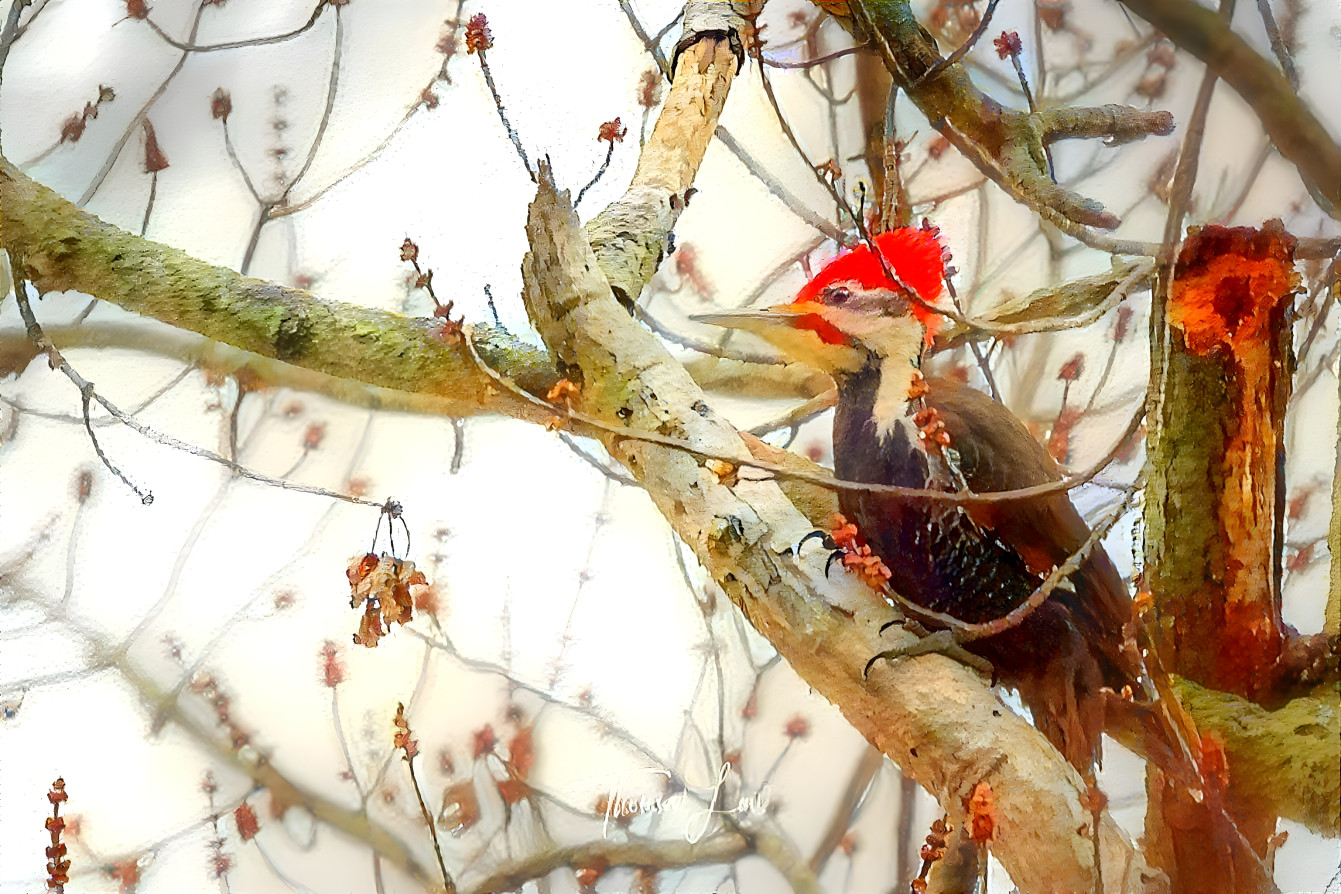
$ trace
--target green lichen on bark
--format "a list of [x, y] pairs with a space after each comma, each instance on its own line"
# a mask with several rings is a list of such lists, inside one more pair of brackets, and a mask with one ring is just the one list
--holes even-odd
[[[436, 319], [410, 317], [357, 305], [327, 300], [305, 291], [280, 286], [201, 261], [180, 250], [132, 235], [82, 210], [5, 162], [0, 170], [0, 235], [7, 250], [23, 261], [23, 274], [42, 292], [75, 290], [251, 353], [332, 376], [407, 393], [432, 395], [442, 399], [441, 412], [462, 416], [491, 409], [511, 396], [490, 393], [490, 379], [477, 367], [464, 341]], [[546, 352], [516, 340], [504, 330], [481, 327], [476, 339], [491, 365], [526, 388], [542, 392], [557, 378]]]
[[1215, 733], [1223, 740], [1229, 760], [1231, 785], [1266, 801], [1277, 814], [1303, 824], [1316, 833], [1335, 837], [1341, 834], [1341, 703], [1335, 691], [1322, 696], [1297, 698], [1273, 712], [1231, 694], [1214, 691], [1182, 679], [1174, 681], [1180, 699], [1195, 719], [1202, 734]]
[[[1226, 435], [1222, 409], [1229, 400], [1222, 360], [1176, 352], [1168, 360], [1163, 405], [1174, 409], [1159, 416], [1156, 435], [1147, 442], [1147, 485], [1145, 491], [1146, 584], [1157, 597], [1159, 640], [1177, 651], [1183, 632], [1190, 632], [1193, 640], [1215, 620], [1209, 604], [1216, 596], [1224, 576], [1224, 544], [1215, 511], [1215, 501], [1207, 498], [1207, 488], [1217, 486], [1210, 477], [1224, 459]], [[1197, 651], [1194, 641], [1190, 653]]]

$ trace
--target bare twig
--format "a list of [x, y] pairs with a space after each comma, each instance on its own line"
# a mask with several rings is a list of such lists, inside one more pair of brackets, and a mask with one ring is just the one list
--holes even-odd
[[26, 295], [26, 285], [17, 274], [22, 265], [16, 264], [14, 288], [21, 315], [32, 339], [47, 356], [53, 369], [59, 369], [80, 390], [86, 429], [99, 457], [107, 467], [148, 505], [153, 502], [152, 493], [141, 491], [103, 453], [89, 420], [90, 403], [95, 401], [121, 422], [156, 443], [223, 465], [239, 476], [281, 489], [321, 496], [352, 503], [380, 508], [382, 504], [319, 487], [304, 485], [264, 475], [247, 468], [232, 460], [200, 447], [183, 442], [143, 424], [97, 392], [92, 382], [85, 379], [70, 365], [45, 335], [35, 317]]
[[302, 25], [290, 31], [272, 35], [214, 44], [198, 44], [176, 40], [148, 16], [142, 20], [165, 42], [179, 50], [190, 53], [206, 53], [248, 47], [271, 45], [283, 42], [302, 35], [314, 27], [327, 7], [332, 6], [338, 11], [338, 5], [325, 3], [325, 0], [320, 0], [313, 9], [307, 21]]
[[493, 77], [492, 72], [487, 60], [487, 50], [481, 49], [478, 53], [481, 68], [500, 119], [530, 179], [534, 182], [536, 178], [533, 168], [518, 134], [508, 119], [504, 104]]
[[824, 218], [817, 214], [801, 200], [757, 159], [723, 126], [719, 125], [714, 132], [716, 139], [732, 152], [743, 165], [777, 198], [791, 211], [811, 226], [829, 238], [841, 244], [851, 241], [848, 235]]
[[780, 69], [809, 69], [871, 48], [867, 43], [845, 48], [815, 58], [794, 62], [789, 62], [768, 58], [761, 54], [758, 58], [761, 64]]
[[607, 170], [613, 157], [615, 141], [613, 139], [608, 141], [608, 146], [606, 155], [599, 168], [590, 181], [580, 189], [574, 201], [574, 207], [580, 205], [583, 197], [588, 190], [597, 183]]
[[1190, 0], [1122, 0], [1125, 5], [1180, 46], [1204, 62], [1251, 106], [1277, 149], [1296, 166], [1315, 198], [1331, 216], [1341, 215], [1341, 149], [1274, 63], [1259, 55], [1235, 32], [1221, 15]]
[[30, 4], [31, 0], [11, 0], [11, 5], [4, 24], [3, 29], [0, 33], [0, 83], [3, 82], [4, 67], [11, 48], [18, 35], [18, 22], [24, 8]]
[[[77, 203], [81, 207], [89, 203], [110, 174], [126, 145], [145, 119], [155, 103], [164, 96], [171, 84], [180, 73], [190, 57], [189, 53], [183, 52], [171, 71], [165, 76], [154, 92], [127, 124], [113, 146], [102, 166], [93, 176]], [[192, 21], [189, 40], [194, 41], [200, 27], [204, 10], [207, 4], [205, 0], [195, 0], [196, 5]]]
[[967, 39], [947, 57], [938, 62], [919, 78], [919, 81], [933, 78], [949, 66], [959, 63], [964, 57], [979, 41], [989, 25], [999, 0], [991, 0], [983, 12], [977, 26]]

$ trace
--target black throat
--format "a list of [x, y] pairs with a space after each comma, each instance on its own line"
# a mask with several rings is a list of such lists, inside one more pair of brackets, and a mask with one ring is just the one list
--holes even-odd
[[[882, 360], [872, 354], [861, 369], [844, 377], [838, 383], [839, 396], [833, 424], [833, 444], [835, 471], [839, 478], [865, 483], [889, 484], [910, 487], [926, 487], [926, 466], [920, 450], [910, 437], [910, 425], [885, 426], [885, 434], [881, 433], [882, 416], [892, 413], [905, 418], [909, 413], [909, 402], [905, 399], [895, 404], [887, 400], [881, 402]], [[840, 491], [840, 504], [850, 503]]]

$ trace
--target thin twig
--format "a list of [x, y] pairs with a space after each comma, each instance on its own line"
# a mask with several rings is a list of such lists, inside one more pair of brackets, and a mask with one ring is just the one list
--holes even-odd
[[487, 50], [481, 48], [478, 52], [481, 68], [501, 121], [532, 182], [536, 182], [536, 175], [518, 135], [508, 119], [502, 99], [497, 88], [489, 65], [487, 61]]
[[434, 820], [427, 808], [415, 773], [413, 757], [406, 757], [413, 788], [417, 798], [425, 824], [429, 830], [447, 894], [455, 894], [457, 889], [451, 877], [446, 868]]
[[338, 13], [338, 6], [319, 0], [306, 23], [293, 30], [279, 34], [213, 44], [201, 44], [179, 41], [165, 31], [150, 18], [146, 17], [143, 21], [164, 41], [173, 47], [184, 52], [205, 53], [248, 47], [264, 46], [283, 42], [299, 36], [313, 28], [328, 5], [335, 7]]
[[590, 181], [580, 189], [573, 203], [574, 210], [579, 205], [583, 197], [588, 190], [597, 183], [607, 170], [612, 159], [616, 140], [610, 139], [606, 155], [598, 170]]
[[[708, 451], [686, 440], [653, 432], [616, 425], [559, 404], [551, 404], [529, 393], [488, 365], [476, 350], [472, 334], [467, 326], [465, 344], [480, 370], [501, 387], [526, 402], [545, 409], [551, 414], [612, 435], [617, 439], [635, 440], [675, 448], [694, 456], [724, 461], [740, 468], [751, 468], [769, 473], [779, 479], [803, 481], [826, 489], [877, 494], [958, 505], [1005, 503], [1063, 493], [1090, 482], [1108, 465], [1138, 428], [1144, 417], [1144, 408], [1138, 410], [1124, 432], [1106, 456], [1082, 474], [1064, 477], [1056, 481], [1007, 491], [977, 493], [970, 491], [954, 492], [865, 483], [836, 478], [829, 475], [786, 468], [782, 465], [739, 455], [727, 455]], [[1095, 481], [1096, 485], [1125, 492], [1127, 486]]]
[[683, 16], [683, 11], [677, 14], [655, 38], [649, 35], [633, 9], [630, 0], [619, 0], [619, 5], [631, 27], [644, 47], [653, 58], [665, 78], [669, 81], [671, 77], [669, 63], [660, 47], [660, 38]]
[[614, 470], [610, 467], [603, 464], [579, 447], [573, 438], [565, 433], [559, 432], [560, 441], [575, 455], [607, 479], [621, 485], [641, 488], [641, 484], [635, 480]]
[[919, 82], [932, 78], [950, 66], [959, 62], [979, 41], [989, 25], [999, 0], [991, 0], [983, 12], [979, 24], [966, 40], [949, 55], [935, 64], [918, 79]]
[[139, 232], [141, 238], [145, 237], [155, 202], [157, 189], [157, 171], [150, 171], [151, 183], [151, 187], [142, 221], [142, 225]]
[[[759, 59], [761, 64], [780, 69], [808, 69], [865, 50], [873, 49], [869, 44], [860, 44], [832, 52], [826, 55], [796, 62], [789, 62], [767, 58], [760, 54]], [[992, 0], [994, 5], [1000, 0]]]
[[827, 237], [841, 244], [849, 244], [852, 240], [847, 234], [811, 209], [757, 159], [723, 126], [719, 124], [714, 131], [714, 137], [736, 156], [749, 172], [757, 178], [771, 194], [782, 202], [785, 207]]
[[265, 204], [236, 152], [230, 133], [226, 116], [222, 118], [225, 149], [229, 158], [242, 177], [245, 185], [253, 198], [258, 204]]
[[[150, 109], [166, 92], [171, 84], [183, 69], [191, 54], [183, 52], [171, 71], [167, 74], [151, 96], [143, 104], [119, 136], [102, 166], [95, 174], [77, 203], [78, 207], [84, 207], [91, 201], [107, 178], [136, 129], [140, 128]], [[194, 40], [199, 30], [206, 4], [205, 0], [197, 0], [189, 39]]]
[[207, 449], [183, 442], [142, 423], [119, 408], [96, 391], [93, 384], [81, 376], [67, 361], [45, 334], [36, 319], [26, 294], [26, 285], [18, 274], [22, 264], [13, 258], [15, 275], [14, 289], [19, 308], [30, 338], [47, 357], [52, 368], [61, 370], [80, 391], [84, 404], [85, 424], [98, 455], [109, 468], [139, 496], [146, 505], [152, 502], [152, 494], [140, 491], [105, 457], [94, 435], [88, 415], [91, 401], [95, 401], [118, 420], [140, 434], [163, 446], [173, 448], [227, 467], [237, 476], [289, 491], [316, 495], [380, 509], [384, 504], [322, 488], [300, 484], [262, 474]]
[[32, 0], [12, 0], [11, 6], [0, 35], [0, 84], [2, 84], [5, 64], [11, 48], [18, 35], [18, 22], [24, 8], [29, 4]]
[[1289, 49], [1284, 42], [1270, 5], [1270, 0], [1257, 0], [1257, 7], [1274, 53], [1292, 89], [1298, 91], [1300, 85], [1298, 72]]
[[275, 208], [285, 206], [293, 189], [304, 177], [310, 169], [320, 148], [331, 119], [339, 84], [343, 47], [343, 29], [342, 6], [335, 6], [335, 29], [333, 39], [334, 46], [323, 111], [319, 120], [317, 132], [311, 141], [305, 158], [298, 172], [288, 182], [275, 200], [266, 202], [261, 207], [244, 253], [239, 272], [245, 274], [249, 271], [264, 226], [273, 218], [272, 213]]
[[1321, 306], [1317, 311], [1312, 325], [1302, 345], [1298, 350], [1295, 362], [1297, 368], [1302, 368], [1316, 339], [1322, 328], [1335, 300], [1336, 290], [1330, 287], [1341, 272], [1341, 253], [1332, 259], [1327, 273], [1320, 277], [1314, 296], [1309, 301], [1315, 301], [1318, 293], [1325, 290], [1326, 295]]

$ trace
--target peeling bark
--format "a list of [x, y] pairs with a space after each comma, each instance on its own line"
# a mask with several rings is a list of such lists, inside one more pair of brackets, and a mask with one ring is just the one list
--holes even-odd
[[[1168, 299], [1149, 444], [1146, 501], [1146, 581], [1155, 598], [1156, 642], [1165, 665], [1173, 672], [1202, 684], [1257, 700], [1271, 696], [1285, 640], [1280, 611], [1281, 558], [1284, 532], [1283, 430], [1293, 371], [1290, 328], [1285, 317], [1298, 279], [1293, 267], [1295, 240], [1276, 220], [1259, 229], [1210, 226], [1191, 229], [1175, 266]], [[1234, 842], [1239, 832], [1260, 857], [1269, 858], [1268, 839], [1275, 833], [1276, 813], [1267, 789], [1224, 755], [1224, 738], [1203, 733], [1204, 802], [1225, 807], [1239, 830], [1225, 829], [1216, 816], [1152, 771], [1148, 777], [1147, 836], [1151, 858], [1171, 874], [1174, 892], [1258, 889], [1250, 880], [1257, 868]]]

